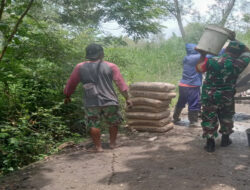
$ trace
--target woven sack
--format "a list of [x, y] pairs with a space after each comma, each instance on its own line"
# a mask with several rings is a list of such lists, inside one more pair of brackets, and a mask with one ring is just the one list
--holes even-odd
[[147, 106], [139, 105], [135, 105], [137, 106], [134, 106], [130, 108], [126, 108], [126, 112], [145, 112], [156, 113], [166, 111], [169, 107], [170, 106], [166, 106], [158, 108]]
[[127, 122], [128, 125], [139, 125], [148, 126], [161, 127], [166, 125], [170, 123], [172, 118], [171, 117], [167, 117], [165, 118], [164, 118], [160, 120], [152, 120], [136, 119], [128, 119]]
[[130, 85], [130, 90], [141, 90], [150, 91], [163, 92], [167, 92], [175, 89], [175, 85], [169, 83], [157, 82], [137, 82]]
[[169, 117], [170, 113], [170, 111], [168, 110], [165, 111], [157, 113], [140, 112], [128, 112], [126, 113], [126, 117], [129, 119], [137, 119], [152, 120], [158, 120]]
[[131, 126], [129, 127], [138, 131], [145, 132], [157, 132], [161, 133], [166, 132], [174, 128], [174, 127], [173, 123], [169, 123], [171, 124], [168, 124], [162, 127], [158, 127], [142, 126]]
[[149, 106], [158, 108], [167, 107], [169, 107], [167, 106], [171, 103], [170, 102], [169, 100], [165, 100], [165, 101], [153, 99], [140, 97], [132, 97], [130, 100], [132, 101], [133, 105], [136, 105], [134, 106], [138, 105]]
[[175, 97], [176, 97], [176, 93], [174, 92], [157, 92], [149, 91], [135, 90], [131, 90], [130, 93], [133, 97], [141, 97], [154, 99], [163, 100], [170, 100]]

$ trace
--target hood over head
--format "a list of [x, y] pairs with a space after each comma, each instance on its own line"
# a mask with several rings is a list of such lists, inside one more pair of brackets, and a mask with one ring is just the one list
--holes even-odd
[[196, 51], [195, 48], [197, 45], [197, 44], [188, 43], [185, 45], [186, 49], [187, 55], [194, 54], [198, 54], [200, 53]]

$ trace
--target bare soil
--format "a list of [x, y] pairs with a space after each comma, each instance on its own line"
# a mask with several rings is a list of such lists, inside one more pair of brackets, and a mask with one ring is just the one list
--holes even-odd
[[119, 135], [118, 141], [123, 145], [114, 150], [108, 149], [108, 145], [103, 153], [87, 153], [85, 145], [80, 145], [63, 153], [52, 156], [45, 160], [31, 165], [0, 180], [0, 190], [68, 190], [72, 189], [81, 190], [250, 190], [250, 148], [248, 147], [245, 129], [250, 128], [250, 115], [248, 115], [250, 109], [250, 105], [237, 105], [237, 113], [235, 119], [235, 133], [232, 134], [233, 144], [228, 147], [220, 147], [220, 137], [216, 141], [216, 151], [213, 153], [206, 153], [203, 148], [205, 141], [201, 136], [201, 128], [190, 128], [184, 123], [187, 119], [185, 113], [182, 115], [184, 126], [177, 126], [169, 132], [164, 134], [154, 133], [139, 133], [127, 135]]

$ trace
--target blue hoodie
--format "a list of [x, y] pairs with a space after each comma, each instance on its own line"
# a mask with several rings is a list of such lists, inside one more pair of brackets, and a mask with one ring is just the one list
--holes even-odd
[[201, 86], [202, 84], [202, 74], [197, 72], [196, 71], [196, 65], [198, 61], [200, 58], [200, 53], [195, 50], [196, 44], [194, 44], [188, 43], [187, 45], [186, 43], [186, 48], [187, 56], [184, 57], [183, 62], [183, 69], [182, 78], [180, 82], [181, 83], [194, 86]]

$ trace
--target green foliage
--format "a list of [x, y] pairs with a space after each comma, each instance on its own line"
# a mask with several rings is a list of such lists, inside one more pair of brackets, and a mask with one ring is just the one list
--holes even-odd
[[[134, 38], [145, 37], [150, 32], [154, 33], [158, 31], [159, 27], [155, 19], [162, 13], [155, 0], [132, 0], [119, 2], [111, 0], [105, 1], [96, 0], [92, 1], [75, 1], [38, 0], [34, 5], [19, 27], [0, 64], [0, 174], [10, 172], [39, 159], [55, 150], [58, 144], [69, 139], [79, 139], [79, 135], [75, 136], [75, 132], [86, 135], [84, 124], [84, 112], [82, 98], [83, 92], [80, 84], [72, 96], [72, 103], [63, 105], [63, 89], [67, 80], [76, 64], [83, 61], [85, 54], [84, 49], [90, 42], [97, 42], [103, 44], [105, 51], [105, 59], [118, 65], [124, 77], [128, 84], [138, 81], [159, 81], [172, 83], [177, 85], [182, 73], [182, 60], [185, 55], [184, 43], [181, 38], [175, 36], [168, 40], [157, 43], [142, 42], [135, 44], [128, 40], [110, 36], [102, 37], [96, 28], [100, 19], [117, 20]], [[0, 42], [6, 41], [15, 23], [29, 1], [8, 1], [0, 25], [0, 29], [3, 37]], [[190, 42], [197, 42], [202, 26], [195, 23], [187, 26], [187, 35]], [[239, 39], [249, 45], [249, 31], [238, 35]], [[119, 95], [120, 103], [124, 106], [124, 99]], [[82, 26], [75, 28], [71, 26], [80, 24]], [[79, 11], [85, 14], [75, 14]], [[99, 14], [105, 11], [104, 16]], [[73, 126], [78, 126], [79, 131]], [[103, 4], [96, 6], [99, 2]], [[90, 6], [85, 9], [86, 5]]]
[[[73, 95], [71, 104], [67, 105], [63, 105], [63, 88], [74, 66], [83, 59], [84, 55], [84, 47], [94, 38], [85, 33], [81, 33], [74, 37], [66, 39], [61, 36], [68, 32], [63, 31], [51, 33], [46, 23], [38, 25], [32, 19], [27, 18], [24, 25], [20, 29], [22, 36], [20, 36], [22, 43], [18, 44], [13, 44], [1, 63], [0, 106], [1, 129], [0, 133], [1, 141], [1, 171], [5, 173], [23, 166], [40, 158], [40, 155], [48, 154], [60, 142], [74, 135], [70, 132], [70, 128], [76, 123], [84, 124], [83, 116], [84, 114], [82, 98], [82, 89], [79, 87]], [[111, 41], [105, 49], [105, 59], [118, 65], [126, 81], [130, 84], [136, 81], [164, 81], [176, 84], [180, 78], [182, 63], [182, 57], [185, 53], [184, 48], [184, 44], [180, 38], [175, 37], [164, 43], [157, 45], [151, 43], [147, 43], [139, 47], [119, 46], [116, 41]], [[124, 105], [124, 99], [119, 95], [121, 105]], [[105, 44], [105, 39], [95, 39]], [[46, 37], [51, 39], [52, 43], [47, 41]], [[43, 30], [46, 30], [46, 34], [42, 34]]]
[[250, 47], [250, 29], [249, 29], [245, 32], [241, 33], [237, 33], [236, 39], [241, 41], [246, 45], [248, 46], [246, 47]]
[[106, 59], [115, 63], [119, 66], [124, 76], [129, 84], [133, 82], [140, 81], [163, 81], [167, 82], [176, 83], [176, 78], [178, 81], [180, 76], [182, 65], [182, 60], [185, 53], [184, 42], [179, 38], [175, 37], [170, 39], [166, 42], [157, 45], [153, 43], [147, 43], [141, 47], [131, 47], [109, 48], [105, 50], [105, 59]]
[[187, 43], [193, 43], [198, 44], [199, 41], [204, 31], [205, 25], [200, 23], [192, 23], [188, 24], [185, 28], [186, 35], [186, 39]]
[[106, 19], [107, 21], [114, 20], [125, 29], [129, 36], [133, 36], [134, 39], [145, 38], [143, 37], [148, 37], [148, 33], [152, 33], [155, 34], [159, 32], [161, 26], [159, 22], [153, 21], [158, 18], [162, 15], [165, 14], [164, 10], [160, 7], [158, 1], [150, 0], [135, 0], [123, 1], [109, 0], [104, 3], [104, 5], [107, 9], [106, 14]]
[[[8, 49], [4, 57], [0, 63], [0, 142], [0, 175], [19, 168], [41, 158], [42, 155], [48, 154], [55, 148], [58, 143], [63, 141], [67, 138], [71, 138], [76, 135], [70, 132], [70, 126], [74, 123], [75, 119], [82, 111], [81, 107], [72, 106], [66, 107], [63, 104], [63, 87], [73, 67], [73, 63], [75, 64], [81, 61], [83, 56], [82, 44], [87, 44], [89, 40], [94, 39], [87, 32], [75, 35], [72, 32], [69, 39], [69, 34], [66, 30], [62, 30], [58, 24], [54, 23], [53, 26], [43, 21], [38, 21], [31, 16], [25, 18]], [[6, 17], [4, 22], [14, 22], [10, 18]], [[77, 38], [82, 38], [80, 44]]]
[[[167, 1], [163, 1], [162, 3], [166, 9], [166, 11], [170, 12], [170, 16], [172, 17], [176, 17], [178, 13], [179, 10], [179, 13], [183, 16], [187, 14], [193, 14], [191, 13], [195, 10], [192, 10], [193, 2], [192, 0], [177, 0], [179, 1], [173, 0], [169, 0]], [[176, 6], [176, 2], [178, 2], [178, 7]]]
[[[87, 28], [98, 28], [100, 22], [115, 21], [126, 31], [128, 35], [133, 37], [134, 39], [138, 39], [146, 37], [151, 33], [155, 34], [160, 31], [161, 25], [157, 21], [161, 16], [166, 14], [160, 5], [159, 1], [151, 0], [129, 0], [125, 1], [109, 0], [104, 1], [98, 0], [85, 1], [79, 0], [70, 0], [72, 1], [64, 0], [60, 1], [54, 0], [50, 1], [46, 0], [43, 0], [44, 6], [50, 7], [48, 8], [54, 12], [52, 17], [48, 16], [47, 18], [60, 23], [65, 24], [71, 27], [75, 30], [81, 31]], [[53, 15], [56, 14], [57, 16]]]
[[[143, 81], [154, 82], [165, 82], [172, 83], [178, 85], [179, 80], [181, 79], [182, 69], [182, 60], [186, 53], [185, 52], [184, 43], [181, 38], [174, 37], [157, 45], [153, 43], [147, 43], [140, 47], [134, 46], [136, 47], [127, 47], [111, 48], [105, 49], [105, 59], [112, 62], [116, 63], [119, 67], [122, 73], [128, 84], [135, 82]], [[121, 96], [119, 100], [124, 100]], [[173, 104], [174, 102], [177, 100], [173, 100]]]
[[250, 14], [244, 14], [243, 17], [244, 15], [243, 19], [246, 23], [250, 23]]
[[61, 141], [65, 138], [70, 136], [69, 129], [63, 123], [61, 118], [52, 114], [53, 109], [47, 109], [39, 108], [36, 112], [23, 114], [23, 116], [19, 118], [15, 121], [3, 123], [0, 126], [0, 173], [5, 173], [21, 167], [39, 159], [42, 154], [48, 154], [54, 146], [56, 142]]

